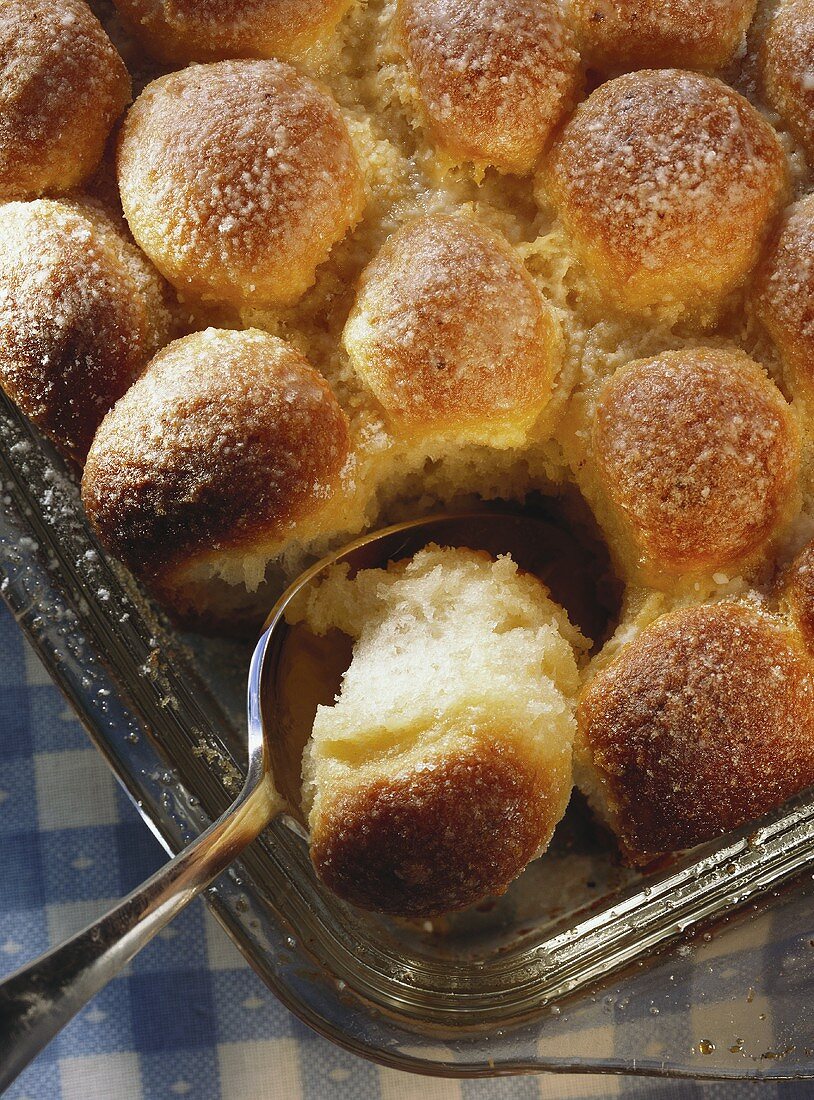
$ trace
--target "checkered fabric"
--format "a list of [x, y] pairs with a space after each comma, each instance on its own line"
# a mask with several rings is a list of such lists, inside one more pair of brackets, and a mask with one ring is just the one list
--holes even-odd
[[[318, 1037], [286, 1011], [258, 979], [199, 900], [166, 929], [72, 1023], [8, 1091], [12, 1100], [222, 1100], [523, 1100], [609, 1097], [738, 1100], [814, 1097], [814, 1085], [700, 1085], [607, 1077], [555, 1076], [460, 1082], [421, 1078], [373, 1066]], [[0, 972], [7, 973], [85, 924], [159, 867], [164, 855], [21, 636], [8, 612], [0, 608]]]

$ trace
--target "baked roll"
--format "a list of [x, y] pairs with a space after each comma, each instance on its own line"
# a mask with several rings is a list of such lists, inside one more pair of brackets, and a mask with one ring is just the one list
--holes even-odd
[[782, 0], [775, 7], [764, 33], [758, 55], [758, 61], [763, 93], [768, 101], [804, 148], [809, 161], [814, 154], [814, 85], [811, 78], [812, 60], [814, 53], [814, 2], [810, 0]]
[[84, 0], [5, 0], [0, 7], [0, 202], [66, 192], [86, 180], [98, 166], [109, 131], [129, 100], [132, 87], [126, 66]]
[[806, 403], [809, 410], [814, 399], [814, 196], [809, 195], [790, 207], [772, 238], [757, 272], [751, 295], [751, 303], [755, 313], [767, 330], [781, 356], [791, 390]]
[[195, 298], [232, 305], [275, 306], [294, 303], [313, 282], [317, 268], [361, 215], [365, 195], [363, 178], [341, 111], [327, 91], [282, 62], [243, 60], [196, 66], [162, 77], [147, 86], [128, 113], [119, 139], [117, 171], [123, 208], [134, 237], [163, 274], [181, 292]]
[[409, 223], [390, 238], [361, 277], [354, 306], [343, 333], [343, 341], [357, 376], [378, 398], [393, 432], [406, 437], [441, 435], [446, 442], [480, 442], [502, 447], [520, 444], [551, 395], [561, 360], [561, 337], [554, 317], [515, 251], [494, 232], [468, 219], [434, 214]]
[[531, 172], [558, 121], [573, 107], [581, 79], [579, 58], [558, 0], [477, 0], [463, 5], [452, 0], [399, 0], [395, 27], [418, 90], [424, 114], [436, 141], [456, 160], [473, 162], [480, 167], [493, 166], [503, 172], [525, 174]]
[[576, 253], [601, 294], [624, 311], [640, 312], [655, 308], [670, 319], [684, 314], [708, 323], [716, 316], [727, 294], [743, 283], [756, 261], [769, 219], [779, 208], [786, 190], [786, 161], [775, 131], [748, 101], [717, 79], [677, 69], [632, 73], [604, 83], [581, 104], [556, 141], [541, 173], [541, 195], [558, 211]]
[[590, 681], [579, 702], [576, 750], [576, 779], [597, 813], [615, 833], [624, 854], [633, 863], [645, 863], [660, 854], [694, 846], [762, 815], [814, 782], [814, 683], [811, 660], [796, 629], [783, 618], [747, 604], [721, 603], [685, 608], [659, 618], [632, 641]]
[[764, 549], [767, 542], [800, 503], [796, 487], [800, 461], [799, 431], [791, 408], [762, 368], [741, 351], [696, 348], [667, 352], [653, 358], [635, 361], [616, 371], [603, 390], [595, 414], [592, 434], [596, 490], [610, 508], [610, 536], [617, 552], [627, 559], [630, 573], [643, 566], [652, 575], [663, 570], [672, 575], [731, 566]]
[[545, 850], [571, 792], [571, 748], [574, 726], [571, 702], [578, 678], [573, 646], [586, 645], [537, 579], [519, 572], [510, 558], [430, 546], [409, 561], [348, 576], [347, 566], [335, 568], [295, 612], [317, 634], [336, 628], [354, 637], [353, 655], [334, 707], [319, 707], [303, 761], [303, 804], [308, 815], [312, 859], [320, 877], [335, 893], [364, 908], [403, 915], [426, 916], [462, 908], [490, 894], [502, 893], [530, 860]]
[[40, 200], [0, 205], [0, 384], [26, 415], [72, 460], [81, 464], [104, 414], [122, 396], [154, 353], [170, 339], [175, 327], [168, 287], [154, 269], [113, 220], [95, 203]]
[[332, 506], [336, 507], [350, 445], [346, 418], [329, 386], [296, 350], [279, 339], [255, 330], [237, 331], [208, 330], [175, 341], [159, 353], [102, 422], [88, 454], [82, 481], [82, 499], [89, 519], [104, 545], [130, 565], [184, 622], [205, 619], [212, 593], [199, 602], [197, 586], [219, 577], [254, 591], [263, 579], [268, 558], [292, 540], [318, 534]]
[[780, 594], [788, 610], [808, 649], [814, 654], [814, 540], [807, 543], [799, 550], [790, 563], [780, 574]]

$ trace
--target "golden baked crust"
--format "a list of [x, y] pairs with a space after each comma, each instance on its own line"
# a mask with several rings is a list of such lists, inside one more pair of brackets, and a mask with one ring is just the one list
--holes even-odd
[[804, 147], [809, 158], [814, 154], [814, 84], [811, 79], [812, 61], [814, 54], [814, 2], [810, 0], [782, 0], [776, 7], [765, 31], [758, 54], [759, 67], [764, 96]]
[[82, 462], [104, 414], [131, 385], [149, 358], [169, 340], [174, 327], [163, 282], [139, 251], [121, 235], [101, 210], [90, 204], [37, 200], [0, 205], [0, 384], [28, 417], [74, 461]]
[[569, 232], [573, 248], [601, 291], [623, 309], [635, 311], [657, 306], [668, 314], [690, 313], [713, 318], [726, 295], [744, 281], [755, 262], [768, 220], [775, 213], [785, 193], [786, 173], [784, 153], [772, 128], [747, 100], [715, 78], [678, 70], [631, 73], [603, 84], [581, 104], [555, 143], [541, 177], [544, 197], [552, 202]]
[[518, 445], [549, 399], [560, 362], [560, 338], [554, 317], [516, 253], [495, 232], [464, 218], [435, 215], [413, 221], [392, 235], [363, 274], [342, 339], [357, 374], [381, 403], [396, 434], [437, 433], [466, 442], [487, 442], [497, 446]]
[[814, 196], [809, 195], [790, 207], [774, 233], [757, 272], [752, 292], [751, 302], [756, 314], [765, 326], [781, 355], [793, 392], [809, 404], [814, 396]]
[[98, 166], [110, 128], [130, 98], [130, 79], [123, 62], [84, 0], [5, 0], [0, 7], [0, 201], [37, 197], [42, 194], [64, 192], [83, 182]]
[[87, 515], [103, 542], [150, 580], [173, 588], [173, 568], [188, 567], [198, 557], [220, 552], [248, 550], [260, 541], [272, 544], [291, 532], [295, 524], [319, 511], [336, 491], [348, 451], [347, 421], [326, 381], [289, 345], [256, 329], [240, 332], [209, 330], [176, 340], [155, 357], [145, 371], [104, 420], [89, 452], [82, 482], [82, 497]]
[[724, 66], [744, 44], [744, 37], [755, 11], [757, 0], [614, 0], [571, 0], [570, 11], [574, 20], [578, 47], [583, 58], [589, 65], [602, 71], [615, 73], [642, 68], [680, 68], [714, 70]]
[[327, 811], [311, 824], [311, 857], [322, 880], [336, 893], [360, 907], [403, 915], [426, 916], [461, 909], [490, 894], [501, 894], [549, 839], [563, 811], [556, 783], [547, 770], [533, 766], [533, 757], [523, 753], [502, 731], [484, 732], [481, 744], [467, 751], [426, 761], [422, 766], [338, 794]]
[[780, 589], [790, 610], [793, 620], [809, 649], [814, 653], [814, 541], [810, 541], [800, 550], [786, 569], [781, 574]]
[[264, 306], [294, 302], [314, 280], [316, 269], [361, 214], [364, 201], [364, 181], [339, 107], [327, 92], [282, 62], [243, 60], [191, 67], [154, 81], [141, 93], [125, 119], [118, 148], [118, 176], [123, 208], [134, 237], [170, 282], [187, 294], [211, 301]]
[[353, 0], [204, 0], [113, 0], [130, 29], [154, 57], [166, 63], [181, 65], [191, 61], [213, 61], [237, 57], [286, 58], [294, 56], [330, 34]]
[[478, 0], [463, 5], [452, 0], [399, 0], [396, 30], [416, 81], [426, 117], [439, 144], [455, 158], [493, 166], [505, 172], [525, 174], [532, 170], [556, 124], [573, 105], [580, 82], [579, 57], [573, 46], [572, 34], [557, 0]]
[[595, 809], [608, 820], [629, 860], [642, 863], [658, 854], [692, 846], [756, 818], [814, 781], [814, 685], [811, 662], [795, 630], [753, 608], [731, 604], [684, 608], [658, 620], [631, 643], [587, 686], [578, 708], [578, 759]]
[[[812, 188], [798, 144], [809, 140], [808, 3], [766, 0], [742, 62], [735, 57], [753, 0], [574, 0], [570, 8], [556, 0], [376, 0], [358, 5], [326, 41], [348, 0], [118, 0], [157, 55], [178, 60], [238, 52], [295, 56], [297, 70], [279, 60], [226, 60], [163, 76], [147, 86], [125, 121], [118, 147], [118, 179], [126, 214], [139, 242], [179, 289], [185, 329], [209, 329], [163, 349], [122, 396], [153, 350], [170, 338], [167, 287], [119, 229], [75, 200], [0, 207], [0, 378], [21, 407], [79, 462], [107, 405], [84, 471], [83, 497], [98, 534], [182, 620], [211, 628], [256, 621], [304, 563], [373, 524], [484, 499], [520, 502], [561, 490], [569, 518], [574, 481], [601, 525], [626, 588], [622, 619], [606, 648], [586, 661], [584, 785], [634, 858], [708, 835], [772, 805], [810, 779], [808, 663], [814, 644], [811, 550], [812, 474], [811, 198], [802, 198], [777, 226], [783, 202]], [[311, 789], [318, 860], [348, 897], [424, 914], [503, 887], [545, 840], [567, 798], [580, 640], [559, 612], [516, 653], [522, 616], [467, 594], [488, 622], [463, 632], [448, 568], [437, 563], [452, 625], [440, 635], [437, 601], [419, 607], [413, 665], [404, 660], [404, 607], [395, 612], [396, 656], [357, 668], [357, 692], [314, 723]], [[54, 192], [89, 171], [126, 92], [120, 61], [78, 0], [10, 2], [0, 9], [0, 155]], [[585, 98], [574, 24], [588, 63], [587, 86], [631, 65], [719, 67], [743, 95], [708, 75], [658, 67], [610, 79]], [[101, 4], [140, 84], [158, 72]], [[491, 863], [492, 832], [528, 798], [537, 816], [500, 837]], [[420, 714], [415, 706], [432, 651], [437, 657]], [[768, 94], [788, 126], [762, 115]], [[85, 77], [101, 93], [95, 107], [84, 101]], [[431, 833], [432, 818], [450, 821], [450, 837]], [[88, 188], [105, 195], [106, 162]], [[52, 123], [70, 142], [40, 140]], [[518, 671], [552, 683], [518, 686]], [[429, 751], [439, 786], [421, 769]], [[404, 874], [388, 878], [391, 853]]]
[[760, 366], [742, 352], [697, 347], [636, 361], [616, 371], [605, 387], [594, 416], [593, 441], [599, 487], [607, 495], [635, 545], [635, 558], [656, 567], [678, 572], [733, 564], [763, 546], [795, 503], [794, 487], [800, 460], [798, 430], [791, 408]]

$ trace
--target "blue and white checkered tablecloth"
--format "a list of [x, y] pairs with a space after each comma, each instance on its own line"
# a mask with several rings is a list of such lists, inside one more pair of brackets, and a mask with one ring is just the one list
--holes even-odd
[[[250, 969], [199, 900], [158, 936], [78, 1017], [8, 1091], [9, 1100], [351, 1100], [524, 1100], [602, 1097], [738, 1100], [814, 1097], [814, 1085], [706, 1085], [590, 1076], [525, 1078], [459, 1082], [420, 1078], [375, 1066], [341, 1050], [314, 1034], [284, 1009]], [[127, 799], [4, 608], [0, 610], [0, 974], [10, 971], [90, 921], [159, 866], [165, 855]]]

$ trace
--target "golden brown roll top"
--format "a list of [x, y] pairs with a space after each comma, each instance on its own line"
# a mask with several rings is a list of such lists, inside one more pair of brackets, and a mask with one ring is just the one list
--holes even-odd
[[790, 208], [774, 235], [758, 269], [752, 292], [752, 304], [756, 313], [768, 331], [780, 354], [795, 396], [800, 395], [809, 407], [814, 396], [814, 196], [807, 196]]
[[626, 856], [642, 863], [658, 854], [693, 846], [759, 817], [814, 781], [814, 685], [811, 662], [795, 629], [752, 607], [725, 603], [681, 609], [658, 620], [623, 650], [586, 688], [578, 708], [577, 778], [596, 811], [612, 827]]
[[0, 202], [66, 191], [83, 182], [97, 167], [112, 125], [130, 98], [130, 79], [122, 60], [84, 0], [5, 0], [0, 6]]
[[193, 61], [212, 61], [238, 57], [287, 58], [302, 52], [330, 34], [352, 2], [348, 0], [202, 0], [113, 0], [129, 28], [153, 56], [166, 63], [180, 65]]
[[214, 576], [231, 561], [260, 556], [261, 566], [254, 565], [253, 586], [262, 579], [263, 556], [293, 537], [307, 520], [314, 524], [337, 491], [349, 448], [347, 421], [326, 381], [292, 348], [276, 338], [252, 329], [241, 332], [209, 330], [175, 341], [156, 356], [138, 380], [103, 421], [88, 455], [82, 485], [84, 507], [102, 542], [172, 600], [174, 590], [190, 572], [208, 565]]
[[595, 69], [610, 73], [643, 68], [678, 68], [714, 70], [726, 65], [744, 44], [745, 34], [755, 10], [756, 0], [648, 0], [571, 0], [570, 11], [574, 22], [578, 46], [585, 61]]
[[71, 458], [81, 463], [105, 413], [128, 388], [149, 358], [170, 338], [173, 326], [165, 295], [168, 288], [137, 249], [98, 208], [87, 203], [81, 205], [49, 200], [0, 205], [0, 384], [26, 415]]
[[399, 0], [396, 28], [411, 69], [429, 125], [438, 143], [457, 159], [497, 167], [500, 171], [524, 174], [532, 170], [555, 125], [573, 105], [580, 81], [579, 59], [558, 0], [477, 0], [463, 5], [452, 0]]
[[800, 458], [797, 426], [791, 408], [760, 366], [742, 352], [698, 348], [664, 353], [653, 358], [635, 361], [618, 370], [606, 385], [596, 410], [593, 429], [593, 446], [599, 492], [607, 496], [622, 534], [632, 545], [633, 563], [676, 573], [730, 565], [761, 549], [797, 503], [796, 484]]
[[671, 317], [686, 312], [707, 320], [714, 316], [726, 294], [743, 282], [756, 259], [768, 218], [777, 210], [785, 191], [786, 169], [782, 148], [772, 128], [744, 98], [715, 78], [676, 69], [633, 73], [603, 84], [579, 107], [553, 146], [542, 176], [543, 197], [554, 204], [571, 238], [573, 248], [601, 292], [625, 310], [639, 311], [654, 307]]
[[126, 117], [118, 149], [118, 175], [123, 207], [135, 239], [178, 290], [195, 297], [237, 305], [269, 306], [292, 303], [313, 283], [317, 267], [360, 216], [364, 201], [364, 182], [340, 109], [328, 93], [284, 63], [269, 61], [228, 61], [190, 68], [156, 80], [142, 92]]
[[814, 0], [782, 0], [775, 7], [765, 31], [758, 55], [762, 86], [765, 97], [804, 148], [809, 159], [814, 155], [814, 83], [812, 79], [812, 59], [814, 55]]
[[489, 443], [499, 447], [519, 444], [550, 397], [560, 362], [560, 335], [555, 319], [514, 250], [493, 231], [461, 217], [434, 215], [418, 219], [393, 234], [364, 273], [342, 338], [356, 373], [381, 403], [393, 432], [406, 436], [442, 434], [447, 441]]

